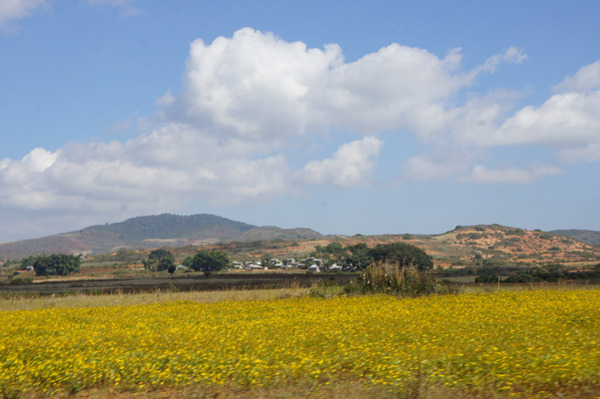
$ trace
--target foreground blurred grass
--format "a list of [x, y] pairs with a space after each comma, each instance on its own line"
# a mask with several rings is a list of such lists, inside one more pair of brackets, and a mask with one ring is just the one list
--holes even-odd
[[164, 302], [163, 293], [136, 296], [137, 306], [127, 295], [123, 301], [130, 306], [117, 306], [120, 296], [112, 296], [111, 306], [38, 309], [0, 312], [0, 395], [30, 395], [99, 389], [103, 392], [159, 392], [165, 388], [184, 391], [197, 387], [212, 392], [240, 389], [275, 391], [282, 387], [305, 386], [344, 386], [357, 383], [363, 390], [371, 389], [409, 396], [424, 390], [445, 392], [445, 397], [468, 393], [495, 396], [549, 397], [558, 393], [564, 396], [580, 397], [597, 392], [600, 382], [600, 290], [536, 290], [399, 299], [391, 296], [340, 297], [325, 299], [308, 297], [203, 303], [197, 293], [166, 293], [170, 301]]
[[134, 306], [179, 301], [189, 301], [206, 303], [224, 301], [253, 300], [279, 299], [284, 298], [304, 296], [308, 293], [309, 289], [291, 285], [291, 287], [276, 289], [239, 290], [201, 291], [181, 292], [163, 291], [157, 290], [153, 292], [135, 293], [125, 293], [94, 295], [87, 294], [56, 296], [40, 296], [14, 295], [0, 298], [0, 311], [45, 309], [50, 308], [98, 307], [115, 306]]

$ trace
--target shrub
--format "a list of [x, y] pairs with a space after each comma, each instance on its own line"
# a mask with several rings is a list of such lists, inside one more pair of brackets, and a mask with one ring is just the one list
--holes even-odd
[[346, 290], [344, 286], [339, 285], [333, 281], [321, 281], [317, 284], [312, 286], [309, 292], [309, 296], [316, 297], [327, 298], [342, 295]]
[[390, 293], [402, 296], [415, 296], [432, 294], [436, 292], [436, 285], [432, 277], [413, 268], [401, 267], [397, 264], [392, 264], [385, 262], [379, 262], [371, 265], [360, 275], [357, 281], [357, 286], [358, 290], [364, 293]]
[[16, 277], [18, 278], [13, 278], [9, 280], [9, 284], [12, 285], [20, 285], [33, 284], [33, 280], [30, 278], [26, 278]]

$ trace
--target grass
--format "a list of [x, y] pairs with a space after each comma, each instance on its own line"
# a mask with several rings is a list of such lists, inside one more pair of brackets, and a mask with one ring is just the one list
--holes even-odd
[[0, 311], [15, 311], [58, 308], [104, 307], [121, 306], [134, 306], [155, 304], [168, 302], [187, 301], [205, 303], [224, 301], [247, 301], [275, 299], [306, 296], [310, 289], [291, 286], [287, 288], [273, 289], [243, 290], [199, 291], [183, 292], [160, 291], [137, 293], [125, 293], [94, 295], [83, 294], [59, 296], [36, 296], [16, 295], [0, 298]]

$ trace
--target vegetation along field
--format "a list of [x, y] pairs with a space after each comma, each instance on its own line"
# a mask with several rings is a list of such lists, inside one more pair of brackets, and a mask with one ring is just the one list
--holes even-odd
[[49, 395], [80, 395], [96, 391], [105, 396], [137, 394], [150, 396], [171, 393], [224, 395], [242, 392], [241, 396], [259, 393], [263, 396], [310, 395], [320, 392], [335, 396], [336, 390], [356, 390], [380, 397], [553, 397], [596, 397], [600, 391], [600, 289], [560, 290], [554, 289], [402, 298], [388, 295], [317, 297], [304, 296], [275, 299], [224, 301], [207, 303], [194, 300], [194, 293], [182, 293], [165, 302], [122, 306], [69, 307], [40, 308], [41, 302], [29, 310], [0, 312], [0, 391], [4, 397], [32, 397]]

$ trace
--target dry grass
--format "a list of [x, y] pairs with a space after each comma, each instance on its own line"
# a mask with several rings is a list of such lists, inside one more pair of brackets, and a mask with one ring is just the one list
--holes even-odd
[[130, 306], [161, 303], [165, 302], [184, 301], [201, 302], [206, 303], [224, 301], [247, 301], [307, 296], [309, 289], [292, 286], [287, 288], [252, 290], [234, 290], [178, 292], [162, 291], [139, 293], [126, 293], [94, 295], [44, 296], [37, 297], [17, 296], [0, 299], [0, 311], [29, 310], [53, 308], [105, 307], [109, 306]]

